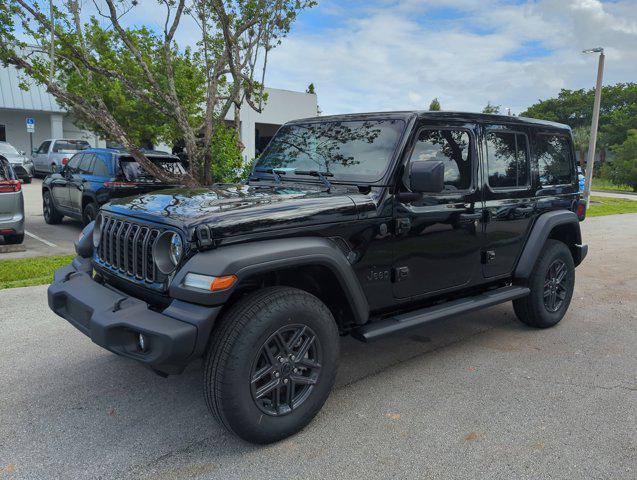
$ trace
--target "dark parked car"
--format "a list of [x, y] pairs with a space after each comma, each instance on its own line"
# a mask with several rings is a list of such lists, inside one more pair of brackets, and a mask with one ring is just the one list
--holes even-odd
[[73, 264], [58, 270], [48, 292], [50, 308], [104, 348], [143, 363], [162, 375], [179, 373], [192, 360], [204, 357], [203, 385], [208, 408], [224, 426], [246, 440], [263, 443], [281, 440], [307, 425], [326, 400], [336, 377], [340, 334], [368, 341], [459, 314], [511, 301], [518, 319], [538, 329], [554, 326], [564, 317], [574, 292], [575, 270], [587, 254], [578, 225], [586, 213], [580, 200], [570, 127], [560, 124], [506, 116], [441, 112], [401, 112], [314, 118], [285, 124], [262, 154], [246, 184], [166, 191], [113, 201], [103, 207], [94, 224], [85, 227]]
[[4, 239], [5, 243], [10, 244], [21, 244], [24, 239], [24, 203], [21, 183], [8, 160], [0, 157], [0, 234]]
[[[101, 205], [112, 199], [146, 193], [171, 186], [161, 182], [151, 176], [125, 151], [113, 149], [88, 149], [72, 156], [60, 172], [47, 176], [42, 185], [44, 220], [50, 224], [57, 224], [66, 216], [82, 220], [86, 224], [94, 220]], [[160, 152], [146, 152], [149, 159], [173, 173], [185, 173], [184, 169], [177, 157]]]

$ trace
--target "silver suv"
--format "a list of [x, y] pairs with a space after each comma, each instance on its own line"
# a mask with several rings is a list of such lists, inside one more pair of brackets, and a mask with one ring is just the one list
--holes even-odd
[[89, 143], [84, 140], [64, 139], [47, 139], [40, 146], [33, 154], [33, 160], [35, 172], [46, 175], [58, 171], [60, 167], [66, 165], [71, 156], [80, 151], [90, 148]]
[[0, 141], [0, 158], [6, 159], [11, 165], [16, 175], [25, 183], [30, 183], [34, 174], [33, 163], [31, 159], [26, 156], [25, 152], [19, 151], [8, 142]]
[[0, 236], [4, 237], [5, 243], [12, 244], [19, 244], [23, 242], [24, 238], [24, 206], [22, 190], [20, 181], [15, 174], [10, 164], [6, 159], [0, 158]]

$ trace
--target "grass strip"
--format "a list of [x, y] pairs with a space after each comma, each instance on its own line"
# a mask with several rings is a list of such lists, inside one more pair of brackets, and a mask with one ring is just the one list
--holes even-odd
[[2, 289], [47, 284], [51, 282], [54, 270], [71, 262], [75, 255], [61, 255], [59, 256], [46, 256], [7, 260], [0, 260], [0, 289]]

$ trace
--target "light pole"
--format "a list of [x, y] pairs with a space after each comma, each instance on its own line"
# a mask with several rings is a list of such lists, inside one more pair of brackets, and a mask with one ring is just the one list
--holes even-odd
[[592, 118], [588, 154], [585, 176], [584, 198], [588, 209], [590, 201], [590, 191], [592, 179], [594, 161], [596, 145], [598, 126], [601, 98], [601, 93], [605, 55], [602, 46], [597, 48], [589, 49], [582, 51], [586, 54], [591, 53], [599, 53], [599, 58], [597, 78]]

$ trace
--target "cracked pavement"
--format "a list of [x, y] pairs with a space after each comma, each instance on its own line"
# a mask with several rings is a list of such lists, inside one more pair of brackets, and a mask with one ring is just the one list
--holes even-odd
[[205, 408], [201, 385], [201, 362], [192, 365], [181, 375], [163, 379], [135, 363], [102, 350], [46, 308], [45, 286], [0, 291], [0, 478], [209, 479], [292, 478], [552, 478], [636, 478], [637, 467], [637, 215], [590, 218], [582, 226], [590, 255], [577, 271], [576, 290], [568, 315], [556, 328], [540, 331], [525, 327], [516, 320], [509, 304], [458, 317], [368, 345], [343, 337], [341, 364], [336, 388], [317, 418], [302, 433], [278, 444], [262, 447], [245, 444], [220, 428]]

